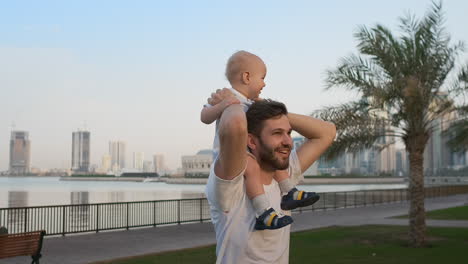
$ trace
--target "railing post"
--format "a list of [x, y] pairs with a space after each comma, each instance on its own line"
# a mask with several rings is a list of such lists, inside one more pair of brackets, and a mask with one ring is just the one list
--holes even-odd
[[156, 227], [156, 201], [153, 201], [153, 227]]
[[24, 228], [24, 232], [27, 232], [28, 215], [28, 208], [25, 208], [25, 217]]
[[65, 236], [66, 232], [66, 206], [62, 206], [62, 236]]
[[334, 192], [334, 207], [335, 211], [337, 207], [337, 194], [338, 193]]
[[180, 223], [180, 217], [181, 203], [180, 204], [181, 200], [178, 200], [177, 207], [177, 222], [180, 226], [181, 221]]
[[203, 222], [203, 218], [202, 215], [203, 211], [202, 204], [202, 198], [199, 198], [200, 208], [200, 222]]
[[367, 192], [368, 191], [364, 190], [364, 207], [367, 207]]
[[96, 207], [97, 208], [96, 211], [96, 233], [100, 232], [99, 231], [99, 204], [97, 204]]
[[129, 230], [129, 202], [127, 202], [126, 205], [126, 229]]
[[347, 208], [347, 192], [344, 192], [344, 208]]
[[355, 191], [354, 194], [354, 207], [357, 207], [358, 206], [357, 199], [357, 191]]
[[325, 212], [326, 208], [326, 193], [322, 193], [323, 197], [323, 209]]

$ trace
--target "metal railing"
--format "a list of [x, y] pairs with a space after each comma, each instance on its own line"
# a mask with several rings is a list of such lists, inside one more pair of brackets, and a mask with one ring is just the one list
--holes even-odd
[[[37, 230], [46, 230], [47, 235], [61, 235], [84, 232], [97, 232], [107, 230], [136, 228], [143, 227], [206, 221], [210, 220], [209, 203], [204, 197], [195, 199], [164, 200], [152, 201], [126, 202], [47, 206], [5, 208], [0, 208], [0, 226], [8, 228], [8, 232], [13, 234]], [[388, 189], [386, 190], [373, 190], [344, 192], [320, 193], [321, 199], [314, 205], [294, 210], [296, 212], [323, 210], [363, 206], [369, 206], [386, 203], [403, 202], [409, 199], [408, 189]], [[429, 198], [459, 194], [468, 193], [468, 185], [456, 186], [425, 187], [425, 197]]]

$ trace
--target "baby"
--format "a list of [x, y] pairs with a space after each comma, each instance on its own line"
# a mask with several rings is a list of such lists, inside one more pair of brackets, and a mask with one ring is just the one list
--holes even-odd
[[[213, 105], [208, 104], [202, 109], [201, 116], [201, 121], [206, 124], [210, 124], [216, 121], [216, 132], [213, 147], [214, 157], [216, 158], [219, 153], [219, 140], [218, 129], [219, 119], [225, 108], [232, 104], [241, 104], [246, 112], [254, 100], [259, 100], [259, 96], [262, 90], [265, 86], [266, 68], [265, 63], [257, 56], [251, 53], [244, 51], [238, 51], [229, 58], [226, 68], [226, 76], [232, 87], [229, 91], [232, 93], [225, 93], [221, 102]], [[272, 208], [263, 188], [263, 184], [259, 176], [260, 166], [253, 155], [248, 155], [246, 169], [244, 175], [247, 195], [252, 202], [253, 207], [256, 214], [255, 230], [274, 229], [282, 228], [294, 222], [291, 217], [277, 212]], [[319, 200], [319, 196], [313, 192], [309, 192], [299, 191], [290, 180], [288, 170], [276, 170], [274, 179], [278, 182], [280, 189], [283, 194], [281, 201], [281, 210], [290, 210], [300, 207], [311, 205]]]

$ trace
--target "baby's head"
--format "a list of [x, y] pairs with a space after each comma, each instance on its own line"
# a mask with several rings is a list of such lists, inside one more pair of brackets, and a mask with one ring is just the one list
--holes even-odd
[[266, 67], [264, 63], [257, 55], [242, 50], [233, 54], [229, 59], [226, 66], [226, 72], [225, 74], [232, 87], [237, 90], [245, 96], [250, 99], [258, 98], [261, 91], [265, 85], [264, 80], [266, 76]]

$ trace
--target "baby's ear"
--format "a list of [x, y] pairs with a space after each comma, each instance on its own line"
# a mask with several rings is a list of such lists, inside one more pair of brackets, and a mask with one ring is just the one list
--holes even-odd
[[250, 82], [250, 73], [248, 72], [243, 72], [242, 75], [242, 80], [243, 84], [249, 84]]

